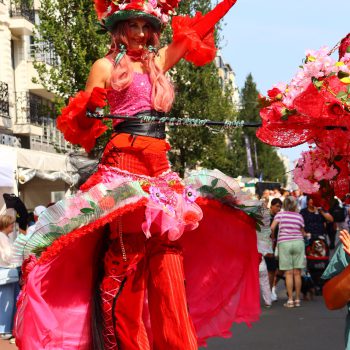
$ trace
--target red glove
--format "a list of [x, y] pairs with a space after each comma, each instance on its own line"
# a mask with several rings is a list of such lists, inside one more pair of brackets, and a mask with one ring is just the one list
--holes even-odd
[[97, 108], [101, 108], [105, 107], [106, 103], [107, 95], [107, 89], [102, 88], [98, 87], [95, 87], [92, 92], [90, 96], [90, 98], [87, 104], [87, 110], [92, 111], [90, 112], [95, 112]]
[[173, 41], [182, 41], [186, 40], [186, 45], [187, 51], [184, 56], [184, 59], [193, 63], [198, 66], [206, 64], [210, 62], [215, 58], [216, 52], [214, 33], [215, 24], [228, 12], [231, 7], [235, 4], [236, 0], [224, 0], [215, 7], [215, 8], [203, 16], [199, 11], [194, 17], [186, 16], [176, 16], [172, 18]]
[[198, 22], [193, 25], [191, 29], [194, 29], [201, 39], [205, 38], [214, 28], [216, 24], [220, 21], [236, 2], [238, 0], [224, 0], [219, 3], [216, 7], [203, 16]]
[[[87, 104], [90, 104], [94, 112], [97, 107], [102, 107], [106, 104], [99, 93], [101, 89], [101, 94], [104, 89], [97, 88], [92, 100], [92, 94], [82, 91], [78, 92], [74, 97], [70, 98], [69, 103], [66, 107], [62, 109], [61, 115], [57, 119], [56, 123], [57, 127], [63, 134], [66, 140], [74, 144], [81, 145], [89, 153], [95, 145], [96, 139], [104, 133], [108, 129], [106, 125], [103, 124], [101, 120], [86, 117]], [[97, 97], [101, 97], [101, 99]]]

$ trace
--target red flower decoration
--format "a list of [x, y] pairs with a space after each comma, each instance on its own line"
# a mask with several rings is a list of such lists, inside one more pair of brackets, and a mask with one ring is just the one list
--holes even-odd
[[196, 213], [192, 211], [189, 211], [184, 214], [183, 219], [186, 225], [187, 224], [193, 224], [197, 223], [200, 219], [200, 216]]
[[330, 104], [328, 108], [328, 113], [330, 116], [339, 117], [343, 116], [345, 111], [344, 110], [343, 105], [338, 102], [333, 102], [335, 103]]
[[144, 191], [148, 193], [149, 193], [151, 184], [147, 182], [145, 182], [141, 184], [141, 186], [143, 190]]
[[270, 99], [274, 100], [278, 100], [282, 99], [282, 93], [279, 89], [275, 87], [275, 88], [272, 89], [267, 92]]
[[115, 201], [113, 197], [112, 196], [108, 196], [103, 198], [102, 198], [98, 203], [101, 208], [101, 209], [106, 210], [112, 209], [115, 205]]
[[172, 182], [169, 182], [169, 187], [171, 187], [176, 193], [181, 194], [183, 193], [184, 188], [185, 188], [183, 184], [180, 183], [182, 182], [176, 181]]

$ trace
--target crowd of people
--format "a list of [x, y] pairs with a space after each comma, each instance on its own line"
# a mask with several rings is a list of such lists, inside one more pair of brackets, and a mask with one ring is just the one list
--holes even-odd
[[15, 344], [15, 339], [13, 334], [14, 324], [14, 319], [16, 311], [16, 302], [20, 292], [21, 284], [21, 266], [13, 263], [14, 244], [19, 235], [25, 235], [29, 238], [35, 230], [35, 225], [39, 216], [47, 207], [40, 205], [34, 208], [33, 212], [29, 213], [28, 220], [28, 224], [26, 229], [21, 229], [16, 222], [16, 218], [15, 215], [7, 215], [9, 214], [0, 215], [0, 339], [9, 340], [11, 344]]
[[273, 301], [277, 301], [278, 297], [276, 291], [279, 280], [284, 279], [288, 298], [284, 304], [286, 308], [301, 307], [301, 299], [308, 300], [315, 295], [321, 295], [324, 282], [322, 276], [329, 262], [330, 253], [335, 247], [337, 233], [344, 229], [348, 230], [350, 217], [350, 194], [341, 200], [335, 197], [330, 201], [328, 210], [316, 205], [312, 197], [304, 194], [298, 190], [290, 191], [283, 189], [276, 188], [272, 190], [265, 189], [261, 195], [263, 223], [261, 230], [257, 232], [258, 238], [258, 249], [262, 257], [259, 270], [261, 293], [266, 307], [270, 307]]

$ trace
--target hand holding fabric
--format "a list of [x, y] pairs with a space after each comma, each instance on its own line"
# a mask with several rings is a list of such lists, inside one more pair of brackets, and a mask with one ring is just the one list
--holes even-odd
[[215, 26], [236, 2], [236, 0], [224, 0], [213, 9], [203, 16], [199, 11], [194, 17], [186, 16], [175, 16], [172, 21], [173, 37], [173, 41], [182, 41], [187, 40], [187, 53], [183, 56], [186, 60], [198, 66], [204, 65], [210, 62], [215, 58], [216, 52], [214, 33]]
[[104, 100], [104, 93], [102, 90], [107, 91], [104, 89], [94, 88], [93, 93], [95, 94], [90, 94], [84, 91], [79, 91], [75, 96], [70, 98], [69, 103], [62, 111], [61, 115], [57, 119], [57, 127], [63, 134], [65, 139], [73, 144], [77, 144], [83, 147], [89, 153], [95, 145], [96, 139], [100, 136], [107, 130], [107, 126], [103, 124], [101, 120], [89, 118], [86, 115], [88, 105], [91, 110], [95, 111], [97, 107], [102, 108], [106, 103]]
[[92, 92], [91, 94], [87, 105], [87, 109], [92, 112], [95, 112], [97, 108], [102, 108], [106, 106], [107, 93], [107, 89], [102, 88], [98, 87], [95, 87]]

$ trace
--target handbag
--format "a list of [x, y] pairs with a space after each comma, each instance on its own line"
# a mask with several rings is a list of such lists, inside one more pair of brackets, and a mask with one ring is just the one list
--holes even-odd
[[15, 268], [0, 268], [0, 285], [4, 285], [14, 283], [19, 281], [19, 277], [18, 270]]

